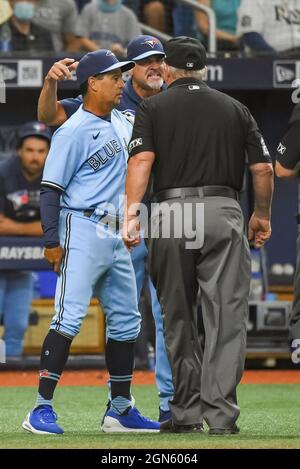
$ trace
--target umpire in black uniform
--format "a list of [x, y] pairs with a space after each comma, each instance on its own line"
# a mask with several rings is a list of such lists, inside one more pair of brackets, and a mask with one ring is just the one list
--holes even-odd
[[[236, 392], [244, 367], [250, 272], [250, 260], [248, 243], [244, 233], [244, 220], [238, 201], [238, 193], [241, 189], [247, 159], [253, 177], [255, 196], [255, 209], [249, 224], [249, 239], [255, 239], [256, 246], [261, 246], [271, 237], [270, 210], [273, 188], [273, 171], [269, 154], [255, 122], [247, 108], [227, 95], [209, 88], [202, 80], [206, 62], [206, 51], [198, 40], [185, 37], [172, 38], [167, 44], [165, 80], [168, 86], [166, 91], [143, 102], [137, 114], [129, 150], [130, 154], [126, 184], [127, 206], [124, 230], [124, 242], [131, 248], [138, 240], [138, 235], [134, 230], [137, 224], [136, 203], [141, 201], [152, 169], [155, 206], [152, 210], [149, 249], [150, 270], [163, 311], [166, 346], [173, 374], [174, 397], [170, 404], [172, 420], [161, 425], [161, 431], [186, 432], [201, 431], [203, 419], [209, 424], [211, 434], [231, 434], [239, 431], [235, 423], [239, 415]], [[205, 332], [204, 356], [201, 357], [197, 328], [197, 297], [200, 292]]]
[[[300, 179], [300, 141], [299, 137], [300, 129], [300, 104], [297, 104], [294, 108], [289, 121], [288, 130], [280, 142], [277, 149], [275, 172], [278, 177], [288, 180]], [[297, 240], [297, 263], [294, 281], [294, 300], [290, 318], [291, 340], [300, 339], [300, 233]], [[297, 222], [300, 226], [300, 213], [297, 216]], [[297, 348], [298, 344], [294, 347]]]

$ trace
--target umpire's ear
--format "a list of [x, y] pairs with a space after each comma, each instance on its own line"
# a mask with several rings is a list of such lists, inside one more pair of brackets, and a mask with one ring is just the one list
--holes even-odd
[[164, 62], [163, 65], [162, 76], [165, 83], [167, 84], [171, 83], [172, 80], [173, 82], [173, 75], [172, 77], [170, 66]]

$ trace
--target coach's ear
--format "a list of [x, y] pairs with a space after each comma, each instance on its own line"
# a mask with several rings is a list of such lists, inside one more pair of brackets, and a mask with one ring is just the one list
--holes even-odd
[[97, 77], [92, 76], [88, 78], [88, 84], [90, 89], [94, 92], [98, 92], [99, 87], [99, 83], [103, 77], [104, 76], [95, 76]]

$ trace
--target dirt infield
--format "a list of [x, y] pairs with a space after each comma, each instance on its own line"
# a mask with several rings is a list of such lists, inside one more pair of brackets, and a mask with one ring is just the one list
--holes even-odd
[[[300, 370], [258, 370], [246, 370], [242, 382], [248, 384], [300, 384]], [[66, 370], [60, 382], [61, 386], [90, 386], [105, 385], [109, 376], [106, 371], [90, 370], [70, 371]], [[14, 371], [12, 372], [0, 371], [0, 386], [34, 386], [38, 384], [38, 375], [36, 371]], [[155, 384], [155, 377], [153, 372], [148, 372], [136, 371], [134, 374], [133, 384], [145, 384], [143, 385]]]

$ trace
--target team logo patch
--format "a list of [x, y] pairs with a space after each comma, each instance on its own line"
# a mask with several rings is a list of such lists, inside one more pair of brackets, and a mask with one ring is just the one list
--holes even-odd
[[149, 45], [152, 49], [159, 43], [159, 41], [154, 39], [150, 39], [152, 40], [147, 40], [140, 44], [145, 44]]
[[192, 62], [187, 62], [186, 64], [187, 68], [193, 68], [194, 67], [194, 63]]
[[142, 138], [138, 138], [134, 140], [129, 144], [129, 153], [135, 148], [142, 145], [143, 143]]
[[27, 190], [23, 190], [25, 191], [18, 191], [7, 195], [7, 199], [13, 204], [15, 210], [17, 210], [21, 207], [25, 205], [28, 205], [30, 200], [29, 198], [29, 194]]
[[124, 111], [123, 110], [122, 114], [125, 115], [126, 118], [133, 126], [135, 117], [135, 112], [132, 110], [128, 109]]
[[37, 132], [46, 130], [47, 128], [47, 126], [45, 124], [41, 123], [35, 123], [33, 126], [33, 127]]
[[277, 152], [281, 154], [282, 155], [285, 153], [286, 149], [287, 148], [283, 145], [281, 144], [283, 143], [279, 143], [278, 147], [277, 148]]

